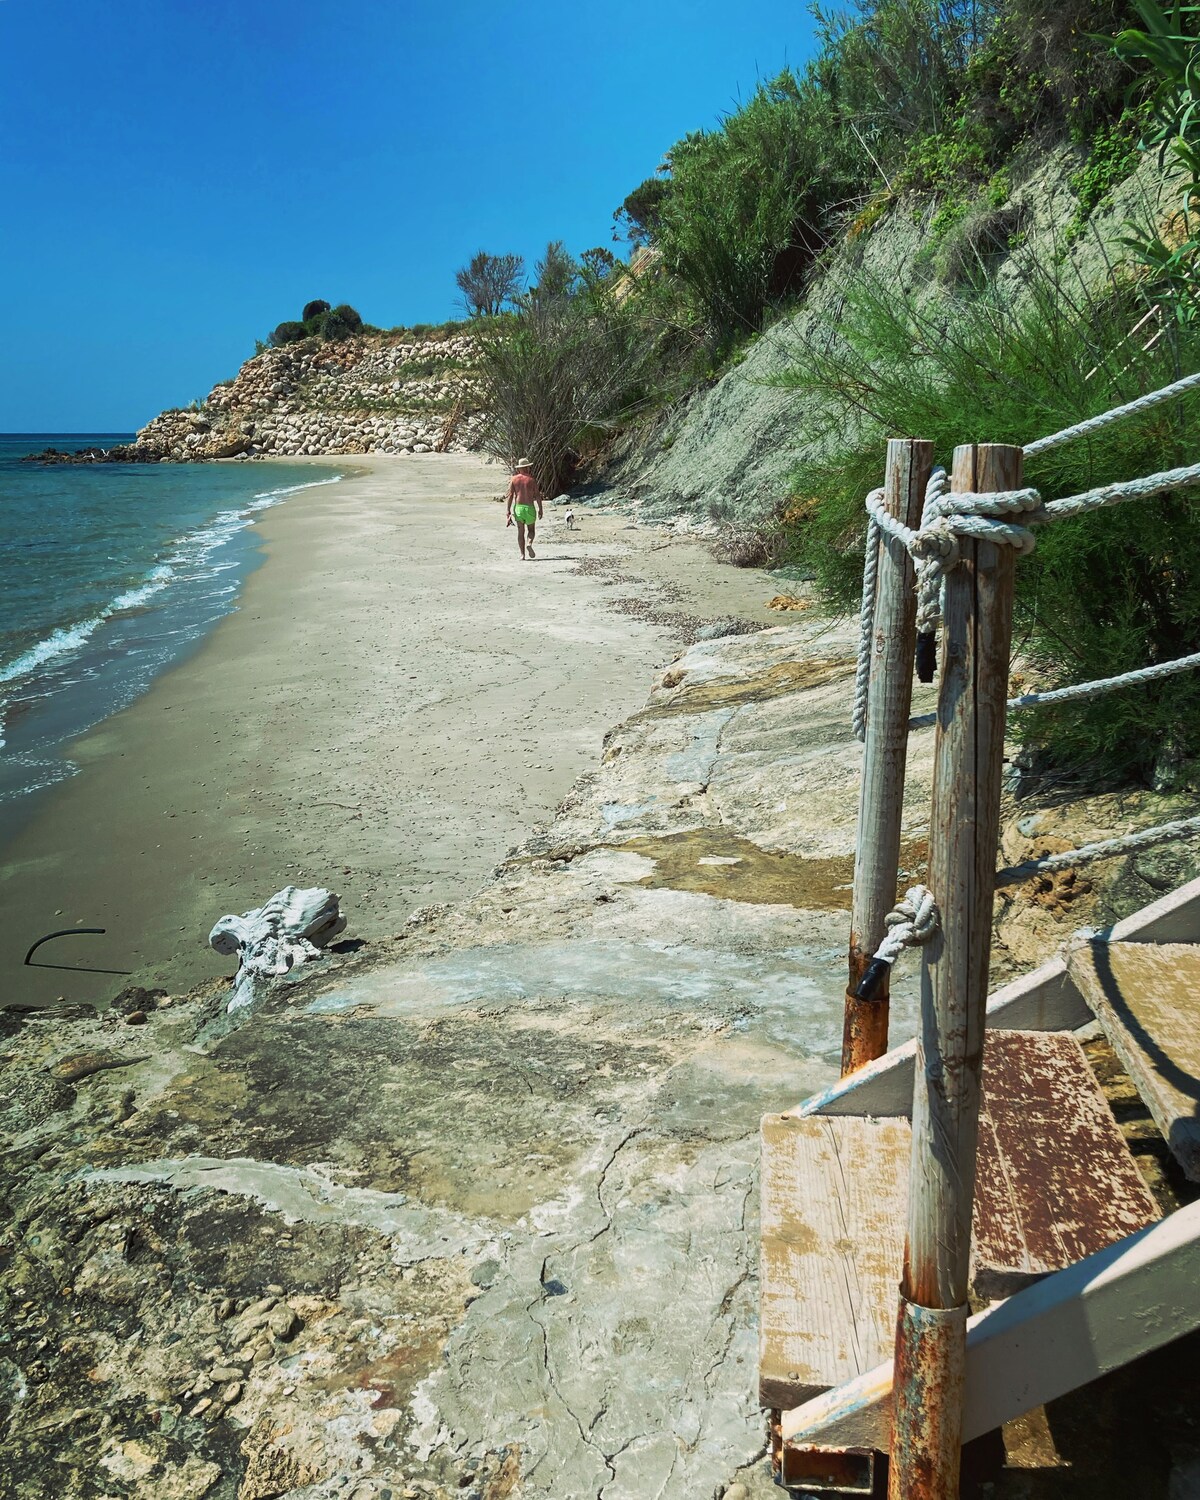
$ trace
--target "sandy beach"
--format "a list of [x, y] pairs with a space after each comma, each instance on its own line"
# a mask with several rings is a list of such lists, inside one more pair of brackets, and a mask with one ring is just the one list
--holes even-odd
[[[473, 456], [430, 455], [311, 461], [356, 470], [358, 477], [298, 494], [257, 522], [267, 560], [247, 581], [239, 605], [186, 661], [159, 679], [144, 697], [72, 745], [70, 756], [81, 770], [44, 797], [34, 817], [0, 855], [4, 906], [3, 989], [10, 1002], [104, 1001], [127, 983], [183, 988], [229, 969], [205, 942], [217, 916], [253, 907], [286, 883], [326, 885], [340, 892], [349, 920], [347, 940], [388, 941], [416, 907], [463, 898], [509, 848], [552, 813], [578, 775], [596, 762], [605, 729], [642, 702], [652, 671], [673, 657], [689, 622], [719, 615], [778, 622], [764, 607], [774, 588], [764, 575], [717, 565], [700, 544], [632, 527], [624, 515], [577, 509], [581, 525], [572, 533], [549, 506], [536, 562], [522, 563], [503, 523], [503, 471]], [[29, 944], [47, 932], [76, 925], [108, 931], [47, 944], [34, 967], [21, 964]]]

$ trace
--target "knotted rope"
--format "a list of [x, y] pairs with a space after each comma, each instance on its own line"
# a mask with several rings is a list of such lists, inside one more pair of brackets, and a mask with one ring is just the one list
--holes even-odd
[[940, 913], [933, 894], [926, 886], [918, 884], [908, 889], [905, 896], [885, 918], [886, 933], [855, 991], [855, 998], [869, 1002], [874, 998], [884, 974], [891, 968], [905, 947], [922, 945], [936, 933], [940, 926]]

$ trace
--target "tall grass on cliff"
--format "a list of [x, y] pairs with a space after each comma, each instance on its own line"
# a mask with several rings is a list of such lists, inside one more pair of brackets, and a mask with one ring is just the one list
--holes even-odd
[[[1134, 290], [1111, 289], [1094, 296], [1050, 267], [1029, 263], [1016, 297], [991, 286], [980, 296], [909, 295], [857, 273], [845, 283], [840, 312], [797, 360], [784, 382], [816, 398], [825, 413], [824, 431], [813, 430], [809, 456], [793, 473], [792, 554], [812, 567], [826, 597], [849, 609], [860, 588], [865, 493], [880, 482], [884, 439], [897, 434], [931, 439], [938, 461], [948, 465], [955, 445], [972, 440], [1024, 444], [1200, 368], [1200, 329], [1172, 325], [1148, 353], [1129, 331], [1146, 308]], [[1200, 498], [1185, 493], [1124, 504], [1039, 529], [1037, 550], [1018, 564], [1016, 647], [1044, 680], [1056, 685], [1109, 676], [1200, 650]], [[1023, 715], [1017, 730], [1041, 750], [1044, 764], [1108, 779], [1176, 779], [1200, 763], [1200, 682], [1191, 674], [1075, 705]], [[1049, 499], [1200, 459], [1200, 397], [1190, 396], [1029, 461], [1026, 477]]]
[[490, 321], [476, 333], [481, 404], [489, 419], [484, 439], [486, 449], [509, 464], [522, 455], [531, 457], [536, 478], [547, 496], [558, 494], [575, 480], [581, 462], [612, 433], [661, 400], [692, 344], [687, 328], [662, 311], [658, 294], [650, 287], [637, 297], [619, 295], [611, 271], [611, 258], [591, 252], [579, 264], [556, 242], [536, 268], [538, 282], [519, 302], [515, 312]]

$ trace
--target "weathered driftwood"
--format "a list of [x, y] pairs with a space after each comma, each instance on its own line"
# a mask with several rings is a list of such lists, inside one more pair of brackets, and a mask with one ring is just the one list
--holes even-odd
[[239, 955], [240, 963], [227, 1009], [233, 1011], [251, 1004], [256, 987], [291, 970], [294, 966], [321, 955], [319, 950], [346, 927], [346, 918], [340, 913], [338, 896], [323, 888], [299, 888], [289, 885], [272, 896], [262, 907], [239, 915], [229, 914], [219, 919], [209, 934], [210, 947], [225, 956]]

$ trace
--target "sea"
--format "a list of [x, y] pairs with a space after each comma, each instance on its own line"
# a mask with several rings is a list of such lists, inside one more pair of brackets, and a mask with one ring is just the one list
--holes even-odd
[[39, 792], [74, 773], [68, 747], [74, 738], [127, 706], [163, 671], [182, 660], [236, 603], [244, 578], [263, 558], [253, 523], [258, 513], [309, 487], [338, 483], [341, 474], [288, 463], [46, 465], [21, 461], [52, 446], [62, 452], [129, 442], [128, 433], [0, 434], [0, 844], [26, 820]]

